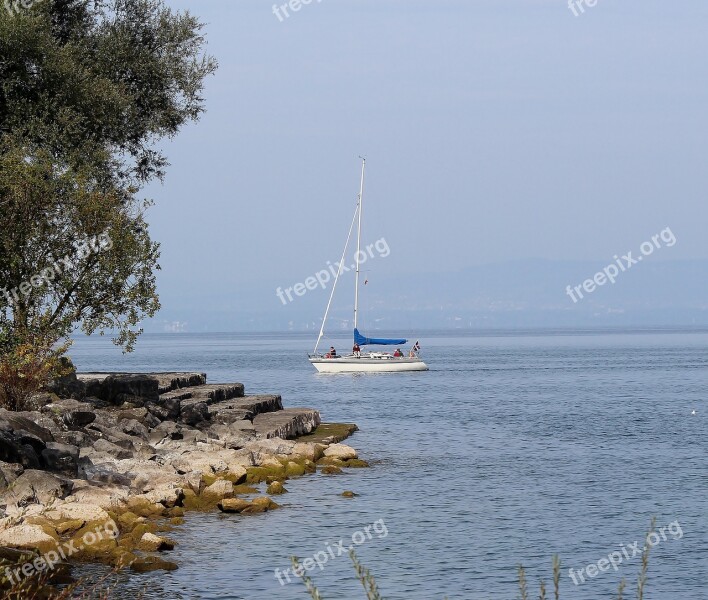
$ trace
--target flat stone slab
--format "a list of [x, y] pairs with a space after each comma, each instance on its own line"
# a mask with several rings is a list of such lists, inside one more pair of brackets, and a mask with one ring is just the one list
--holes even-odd
[[77, 380], [85, 385], [85, 394], [110, 402], [119, 402], [124, 398], [135, 396], [155, 401], [161, 393], [165, 393], [177, 389], [195, 386], [203, 386], [206, 382], [206, 373], [131, 373], [109, 372], [92, 372], [90, 373], [77, 373]]
[[192, 392], [187, 389], [178, 389], [159, 394], [159, 402], [163, 403], [170, 400], [184, 400], [192, 398]]
[[187, 406], [203, 402], [208, 405], [212, 405], [218, 402], [227, 401], [236, 398], [242, 398], [244, 395], [244, 385], [240, 383], [234, 383], [230, 384], [217, 384], [205, 385], [189, 388], [190, 398], [182, 400], [181, 405], [183, 408]]
[[358, 431], [357, 425], [349, 423], [321, 423], [315, 430], [308, 434], [299, 437], [297, 442], [318, 443], [338, 443], [350, 437], [354, 432]]
[[305, 408], [290, 408], [274, 412], [262, 413], [256, 416], [253, 420], [253, 425], [258, 437], [265, 438], [271, 438], [278, 437], [284, 439], [291, 439], [312, 432], [320, 423], [320, 416], [319, 412], [313, 409]]
[[214, 403], [209, 406], [209, 413], [214, 421], [220, 423], [230, 423], [240, 420], [251, 420], [258, 414], [280, 411], [283, 409], [282, 403], [282, 399], [280, 395], [251, 395], [240, 398], [231, 399]]

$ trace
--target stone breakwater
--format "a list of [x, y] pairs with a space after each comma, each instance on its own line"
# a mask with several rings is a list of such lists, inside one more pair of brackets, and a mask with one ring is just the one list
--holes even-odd
[[39, 399], [37, 412], [0, 412], [0, 589], [40, 573], [52, 584], [65, 580], [72, 560], [95, 561], [140, 572], [157, 569], [176, 569], [177, 565], [162, 557], [175, 546], [168, 536], [170, 528], [180, 525], [189, 510], [214, 510], [245, 515], [281, 508], [270, 496], [284, 494], [287, 479], [314, 473], [337, 474], [344, 468], [368, 466], [351, 447], [339, 443], [357, 429], [353, 424], [321, 424], [319, 412], [310, 408], [283, 408], [280, 395], [245, 395], [243, 383], [207, 384], [204, 373], [121, 374], [117, 373], [90, 373], [67, 376]]

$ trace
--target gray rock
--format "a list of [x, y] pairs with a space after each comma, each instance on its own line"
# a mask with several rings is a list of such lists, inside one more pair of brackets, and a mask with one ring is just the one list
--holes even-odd
[[101, 438], [105, 439], [114, 444], [132, 452], [136, 450], [136, 444], [140, 442], [133, 437], [126, 434], [116, 427], [114, 423], [110, 425], [96, 422], [90, 426], [89, 431], [93, 430], [101, 434]]
[[40, 461], [39, 456], [32, 445], [23, 443], [18, 436], [16, 436], [12, 430], [8, 430], [0, 429], [0, 461], [8, 463], [19, 463], [25, 468], [36, 469], [40, 467]]
[[78, 468], [79, 450], [77, 446], [53, 442], [49, 442], [41, 455], [44, 463], [49, 470], [63, 472], [68, 474], [73, 477], [77, 475]]
[[197, 429], [186, 428], [182, 430], [182, 442], [189, 444], [195, 444], [198, 442], [206, 443], [208, 440], [207, 434]]
[[209, 419], [209, 412], [207, 403], [202, 401], [183, 404], [181, 408], [180, 417], [185, 424], [193, 426], [197, 425]]
[[255, 414], [250, 410], [242, 408], [236, 408], [224, 407], [221, 403], [217, 408], [209, 407], [210, 419], [213, 422], [227, 425], [239, 421], [248, 420], [249, 422], [254, 418]]
[[22, 473], [24, 469], [22, 465], [18, 463], [10, 463], [0, 462], [0, 492], [4, 492]]
[[89, 481], [121, 486], [130, 487], [132, 482], [131, 478], [115, 470], [115, 465], [108, 463], [93, 464], [89, 458], [84, 457], [80, 459], [78, 472], [80, 477], [84, 478]]
[[246, 421], [251, 429], [241, 429], [233, 427], [229, 425], [217, 424], [210, 426], [207, 432], [209, 436], [219, 440], [225, 448], [236, 449], [244, 448], [250, 441], [254, 440], [256, 435], [251, 423]]
[[60, 443], [76, 446], [79, 448], [92, 445], [93, 443], [98, 437], [93, 438], [83, 431], [77, 430], [70, 430], [56, 435], [55, 436], [56, 441]]
[[69, 357], [61, 357], [62, 366], [62, 370], [71, 370], [68, 374], [52, 381], [47, 387], [48, 391], [52, 392], [63, 398], [75, 398], [80, 399], [86, 396], [86, 388], [85, 384], [77, 379], [76, 371]]
[[156, 402], [149, 402], [145, 405], [148, 411], [155, 417], [161, 421], [177, 419], [179, 417], [181, 410], [181, 400], [178, 398], [170, 398]]
[[82, 428], [90, 424], [95, 421], [96, 415], [93, 411], [83, 410], [73, 410], [64, 414], [62, 418], [67, 427], [74, 429]]
[[133, 454], [130, 450], [126, 449], [115, 444], [106, 439], [102, 438], [93, 443], [93, 448], [97, 451], [109, 454], [119, 460], [132, 458]]
[[182, 426], [171, 421], [164, 421], [152, 430], [148, 437], [149, 443], [154, 445], [166, 439], [173, 440], [183, 440]]
[[118, 423], [121, 429], [125, 434], [143, 439], [147, 439], [149, 432], [146, 426], [134, 419], [130, 419], [126, 420], [123, 420]]
[[69, 480], [43, 471], [33, 470], [25, 470], [13, 484], [11, 490], [6, 494], [5, 499], [8, 505], [13, 504], [20, 506], [37, 503], [46, 504], [57, 498], [62, 499], [68, 496], [73, 488], [73, 483]]
[[93, 395], [114, 405], [121, 404], [126, 401], [139, 405], [148, 400], [157, 400], [159, 383], [155, 375], [151, 374], [92, 373], [81, 373], [77, 375], [79, 381], [84, 382], [87, 395]]
[[320, 423], [320, 416], [318, 411], [312, 409], [302, 408], [292, 408], [283, 410], [276, 412], [259, 414], [253, 419], [253, 424], [259, 437], [266, 438], [270, 438], [277, 437], [285, 439], [292, 438], [309, 433], [315, 429]]
[[41, 417], [41, 413], [29, 412], [12, 412], [4, 409], [0, 409], [0, 429], [12, 430], [16, 433], [25, 432], [29, 434], [34, 439], [38, 439], [45, 443], [50, 441], [54, 441], [51, 431], [37, 424], [37, 422]]

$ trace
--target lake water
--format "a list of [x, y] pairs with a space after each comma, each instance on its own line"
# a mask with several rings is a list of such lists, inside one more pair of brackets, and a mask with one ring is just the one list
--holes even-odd
[[[80, 370], [206, 371], [210, 382], [245, 382], [247, 393], [280, 393], [285, 405], [319, 408], [325, 421], [358, 423], [360, 431], [347, 441], [373, 466], [337, 476], [311, 475], [285, 483], [289, 493], [277, 498], [283, 510], [248, 517], [188, 513], [186, 523], [170, 535], [180, 543], [168, 557], [180, 565], [179, 571], [119, 578], [116, 598], [133, 598], [139, 589], [149, 598], [284, 600], [309, 598], [301, 582], [280, 585], [273, 572], [289, 568], [289, 558], [328, 554], [327, 565], [310, 573], [326, 599], [364, 598], [347, 555], [337, 556], [340, 539], [347, 548], [355, 538], [359, 559], [374, 572], [383, 596], [389, 600], [518, 598], [516, 565], [524, 564], [534, 597], [538, 597], [538, 578], [550, 581], [552, 554], [562, 558], [561, 599], [614, 599], [621, 576], [630, 581], [625, 597], [633, 598], [641, 559], [621, 556], [622, 563], [574, 585], [569, 574], [625, 548], [630, 557], [634, 541], [642, 542], [653, 516], [659, 527], [675, 523], [652, 548], [645, 600], [705, 600], [708, 596], [708, 487], [707, 452], [708, 334], [639, 332], [583, 334], [501, 332], [477, 337], [444, 333], [426, 335], [421, 344], [430, 372], [374, 375], [317, 375], [305, 358], [313, 340], [302, 335], [177, 334], [143, 335], [134, 354], [125, 357], [104, 338], [80, 338], [70, 353]], [[335, 347], [349, 350], [349, 338], [334, 339]], [[359, 496], [348, 500], [339, 494], [352, 489]]]

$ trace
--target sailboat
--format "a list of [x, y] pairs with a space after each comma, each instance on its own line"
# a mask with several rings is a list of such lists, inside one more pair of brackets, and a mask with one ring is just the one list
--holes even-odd
[[[420, 357], [420, 345], [417, 340], [406, 355], [399, 351], [395, 353], [368, 351], [361, 351], [361, 346], [403, 346], [409, 340], [401, 339], [369, 338], [361, 334], [358, 328], [361, 233], [362, 217], [362, 207], [366, 159], [362, 158], [361, 181], [356, 207], [330, 296], [326, 308], [318, 338], [313, 353], [307, 356], [312, 365], [321, 373], [336, 373], [357, 372], [372, 373], [418, 371], [425, 371], [429, 368]], [[357, 223], [357, 243], [355, 281], [354, 322], [354, 349], [351, 354], [341, 355], [332, 352], [318, 353], [318, 347], [323, 336], [328, 315], [345, 258], [355, 222]]]

